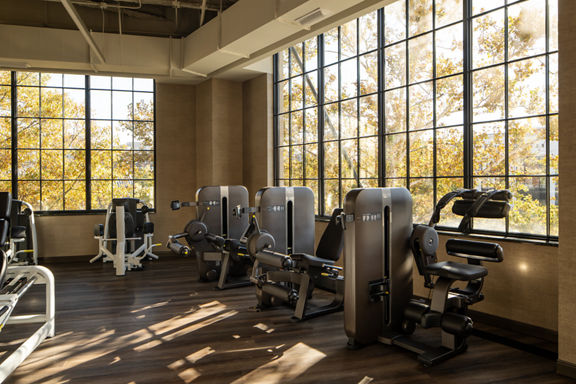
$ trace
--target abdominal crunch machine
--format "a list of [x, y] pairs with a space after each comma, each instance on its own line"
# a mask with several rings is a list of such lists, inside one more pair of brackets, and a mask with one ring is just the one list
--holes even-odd
[[[425, 366], [431, 366], [465, 351], [467, 347], [467, 338], [473, 328], [473, 323], [468, 314], [468, 306], [483, 300], [482, 288], [487, 269], [481, 265], [481, 261], [498, 262], [503, 261], [503, 251], [500, 245], [495, 243], [457, 239], [449, 239], [446, 244], [447, 255], [468, 259], [466, 263], [447, 261], [438, 262], [436, 252], [439, 242], [435, 226], [440, 221], [440, 212], [451, 200], [456, 199], [451, 212], [463, 217], [458, 230], [465, 234], [472, 230], [473, 218], [507, 218], [510, 207], [511, 192], [504, 190], [483, 192], [463, 189], [448, 194], [439, 200], [429, 224], [412, 226], [412, 201], [409, 191], [403, 188], [369, 188], [351, 190], [346, 197], [344, 218], [345, 232], [345, 327], [350, 346], [379, 342], [400, 346], [418, 354], [418, 358]], [[420, 275], [424, 277], [426, 287], [432, 289], [431, 301], [412, 298], [412, 279], [413, 257]], [[411, 335], [417, 325], [423, 328], [440, 327], [441, 331], [440, 345], [424, 344]], [[463, 288], [451, 287], [457, 280], [468, 284]]]

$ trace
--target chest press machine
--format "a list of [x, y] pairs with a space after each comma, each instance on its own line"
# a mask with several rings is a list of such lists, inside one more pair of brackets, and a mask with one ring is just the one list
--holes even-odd
[[[473, 218], [506, 218], [510, 208], [511, 193], [506, 190], [483, 192], [475, 190], [459, 190], [448, 194], [439, 200], [429, 224], [412, 226], [412, 201], [409, 191], [403, 188], [369, 188], [352, 190], [347, 194], [344, 214], [345, 236], [345, 327], [350, 346], [369, 344], [377, 341], [387, 344], [396, 345], [417, 353], [419, 361], [429, 367], [467, 350], [467, 338], [473, 328], [473, 323], [468, 314], [468, 306], [483, 300], [482, 288], [487, 269], [482, 266], [482, 261], [499, 262], [503, 261], [503, 251], [500, 245], [495, 243], [457, 239], [449, 239], [446, 244], [446, 254], [467, 259], [467, 263], [437, 260], [438, 236], [434, 228], [440, 219], [440, 212], [451, 200], [456, 199], [451, 212], [463, 217], [458, 230], [465, 234], [471, 232]], [[432, 297], [430, 301], [412, 298], [413, 283], [412, 278], [413, 258], [425, 282], [425, 287], [432, 289]], [[416, 324], [425, 329], [435, 327], [441, 328], [441, 346], [427, 345], [410, 336], [415, 330]], [[467, 283], [464, 289], [451, 286], [458, 281]]]
[[[10, 264], [27, 265], [38, 265], [38, 249], [34, 210], [32, 206], [28, 203], [23, 201], [12, 199], [11, 204], [10, 217], [9, 246], [6, 252]], [[2, 192], [0, 195], [6, 194], [8, 192]]]
[[[199, 277], [200, 281], [211, 281], [218, 280], [217, 287], [221, 289], [233, 288], [250, 285], [248, 277], [248, 271], [252, 264], [250, 258], [241, 242], [249, 230], [249, 217], [241, 213], [249, 207], [249, 195], [247, 189], [243, 186], [206, 186], [197, 190], [195, 202], [189, 202], [171, 201], [171, 210], [177, 210], [183, 207], [195, 207], [197, 211], [196, 219], [187, 223], [183, 233], [169, 236], [167, 247], [177, 254], [185, 257], [194, 251], [198, 265]], [[178, 239], [185, 239], [188, 246], [181, 244]]]
[[[37, 347], [45, 338], [54, 336], [55, 328], [55, 288], [54, 277], [50, 270], [44, 267], [35, 265], [22, 266], [14, 265], [8, 265], [8, 257], [4, 251], [0, 249], [0, 331], [8, 324], [20, 324], [41, 323], [40, 327], [13, 352], [1, 360], [0, 367], [0, 382], [4, 381]], [[45, 313], [38, 314], [12, 315], [14, 308], [22, 297], [34, 285], [45, 285]], [[0, 247], [4, 246], [10, 231], [10, 212], [12, 208], [12, 201], [10, 193], [1, 193], [0, 198]]]
[[159, 257], [152, 252], [153, 247], [161, 245], [153, 243], [154, 226], [149, 217], [149, 209], [145, 202], [136, 198], [115, 198], [107, 208], [105, 224], [97, 224], [94, 229], [94, 236], [98, 241], [98, 254], [90, 260], [90, 264], [100, 260], [104, 262], [112, 262], [117, 276], [123, 276], [127, 270], [139, 270], [143, 268], [142, 260], [146, 258], [155, 259]]
[[[342, 228], [338, 221], [341, 210], [335, 210], [314, 255], [315, 222], [314, 207], [314, 195], [309, 187], [269, 187], [260, 190], [256, 196], [256, 212], [257, 220], [256, 231], [248, 237], [247, 246], [249, 253], [255, 260], [251, 279], [255, 285], [259, 309], [284, 304], [294, 308], [293, 319], [302, 320], [341, 310], [343, 305], [343, 277], [338, 275], [341, 269], [334, 265], [342, 253], [343, 241]], [[332, 303], [319, 307], [314, 307], [310, 301], [314, 287], [333, 293]]]

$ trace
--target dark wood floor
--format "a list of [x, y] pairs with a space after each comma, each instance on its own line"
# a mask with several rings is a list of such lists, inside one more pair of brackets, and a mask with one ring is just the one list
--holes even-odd
[[[159, 261], [148, 264], [144, 272], [128, 272], [125, 277], [115, 277], [111, 265], [91, 264], [87, 261], [73, 261], [48, 265], [55, 273], [57, 290], [56, 337], [45, 341], [14, 373], [6, 382], [13, 383], [120, 383], [124, 384], [161, 383], [368, 383], [569, 383], [573, 381], [555, 374], [553, 361], [476, 337], [471, 337], [468, 352], [436, 367], [426, 369], [417, 362], [414, 355], [397, 348], [378, 344], [354, 351], [347, 350], [342, 312], [299, 323], [291, 322], [288, 309], [277, 309], [265, 312], [254, 312], [255, 297], [251, 287], [222, 291], [213, 290], [213, 284], [197, 283], [192, 259], [164, 257]], [[0, 350], [9, 349], [14, 342], [25, 336], [29, 326], [7, 326], [0, 336]], [[40, 306], [42, 300], [33, 294], [24, 306]]]

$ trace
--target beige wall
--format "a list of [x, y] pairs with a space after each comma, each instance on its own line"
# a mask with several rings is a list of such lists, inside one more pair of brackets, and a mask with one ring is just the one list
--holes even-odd
[[270, 75], [262, 75], [252, 80], [246, 81], [243, 85], [243, 124], [244, 128], [243, 145], [243, 159], [244, 163], [243, 172], [243, 181], [250, 193], [251, 205], [254, 205], [254, 194], [261, 188], [273, 183], [273, 168], [272, 111], [270, 107], [272, 103], [272, 79]]
[[576, 175], [575, 171], [576, 163], [576, 132], [574, 128], [576, 121], [576, 111], [574, 107], [576, 100], [576, 23], [576, 2], [572, 0], [559, 0], [559, 52], [560, 122], [560, 175], [559, 196], [561, 196], [560, 224], [559, 271], [558, 275], [559, 293], [558, 299], [559, 317], [558, 327], [559, 333], [559, 360], [576, 366], [576, 247], [574, 243], [574, 230], [576, 226]]

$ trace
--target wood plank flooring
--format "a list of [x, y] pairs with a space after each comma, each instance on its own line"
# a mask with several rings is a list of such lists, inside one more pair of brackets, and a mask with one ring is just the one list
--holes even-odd
[[[88, 260], [60, 262], [47, 265], [55, 274], [57, 291], [56, 337], [46, 340], [14, 373], [6, 382], [31, 384], [70, 383], [140, 384], [145, 383], [361, 383], [459, 383], [570, 383], [574, 381], [555, 374], [553, 361], [476, 337], [470, 337], [468, 352], [436, 367], [426, 368], [420, 365], [413, 354], [394, 347], [378, 344], [354, 351], [347, 349], [342, 312], [303, 322], [290, 321], [290, 311], [284, 308], [261, 312], [254, 311], [255, 295], [252, 287], [221, 291], [215, 290], [213, 283], [201, 283], [196, 280], [194, 259], [163, 256], [161, 260], [149, 263], [144, 271], [127, 273], [125, 277], [116, 277], [110, 264], [89, 264]], [[14, 348], [14, 343], [32, 331], [29, 325], [21, 326], [7, 326], [0, 335], [0, 351]], [[19, 309], [42, 307], [42, 292], [37, 289]]]

